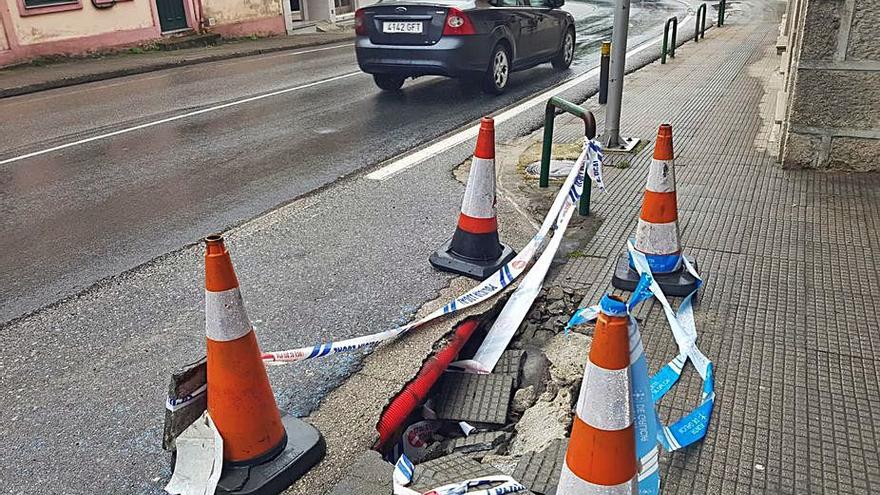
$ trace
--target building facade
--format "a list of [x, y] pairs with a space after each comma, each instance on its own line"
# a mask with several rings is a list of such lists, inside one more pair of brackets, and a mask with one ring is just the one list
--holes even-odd
[[781, 67], [784, 74], [784, 85], [778, 99], [781, 128], [779, 158], [785, 168], [826, 168], [862, 171], [880, 170], [880, 0], [790, 0], [777, 45], [783, 56]]
[[204, 30], [218, 33], [227, 37], [289, 33], [321, 21], [335, 22], [352, 16], [358, 0], [0, 0], [0, 67], [42, 56], [78, 54], [109, 48], [148, 42], [163, 37]]

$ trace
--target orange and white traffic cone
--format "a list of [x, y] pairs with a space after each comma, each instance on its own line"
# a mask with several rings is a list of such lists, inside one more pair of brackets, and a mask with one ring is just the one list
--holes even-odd
[[571, 434], [557, 490], [557, 495], [624, 494], [638, 494], [638, 471], [630, 376], [630, 353], [628, 320], [625, 303], [621, 299], [606, 295], [600, 303], [600, 310], [579, 396]]
[[276, 404], [253, 329], [248, 319], [231, 259], [221, 236], [216, 235], [206, 238], [205, 281], [207, 356], [207, 408], [223, 440], [224, 466], [217, 493], [278, 494], [320, 460], [324, 453], [324, 442], [319, 432], [313, 427], [295, 418], [281, 414]]
[[[649, 169], [642, 207], [635, 234], [634, 248], [645, 255], [653, 276], [667, 296], [685, 296], [695, 290], [698, 281], [688, 271], [683, 269], [682, 254], [678, 223], [676, 187], [675, 182], [674, 157], [671, 125], [663, 124], [659, 128], [653, 156]], [[629, 255], [625, 253], [619, 261], [611, 284], [618, 289], [633, 291], [641, 278], [634, 268]]]
[[435, 268], [483, 280], [499, 269], [517, 254], [514, 250], [500, 242], [496, 214], [495, 151], [494, 120], [488, 116], [482, 119], [465, 193], [456, 229], [452, 237], [430, 256], [429, 261]]

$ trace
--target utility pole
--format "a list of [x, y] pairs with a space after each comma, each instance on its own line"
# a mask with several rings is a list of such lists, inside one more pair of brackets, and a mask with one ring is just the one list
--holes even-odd
[[606, 149], [630, 149], [639, 141], [620, 139], [620, 121], [627, 46], [630, 0], [616, 0], [614, 13], [611, 49], [609, 88], [605, 119], [605, 130], [602, 137], [603, 143]]

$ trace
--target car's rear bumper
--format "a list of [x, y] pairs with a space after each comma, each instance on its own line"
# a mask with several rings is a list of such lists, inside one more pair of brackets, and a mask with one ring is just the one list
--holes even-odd
[[486, 35], [473, 35], [469, 36], [444, 36], [435, 44], [423, 46], [407, 45], [385, 45], [375, 44], [366, 36], [358, 36], [356, 43], [356, 53], [359, 66], [365, 72], [373, 74], [396, 74], [405, 76], [438, 75], [454, 77], [485, 72], [489, 64], [492, 46], [490, 37]]

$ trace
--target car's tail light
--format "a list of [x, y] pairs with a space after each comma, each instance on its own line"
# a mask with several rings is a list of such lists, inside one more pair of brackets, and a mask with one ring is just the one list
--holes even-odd
[[363, 9], [358, 9], [355, 13], [355, 31], [356, 35], [364, 36], [368, 34], [367, 31], [366, 21], [364, 15]]
[[470, 35], [477, 34], [474, 25], [470, 19], [465, 13], [455, 7], [449, 8], [442, 35]]

